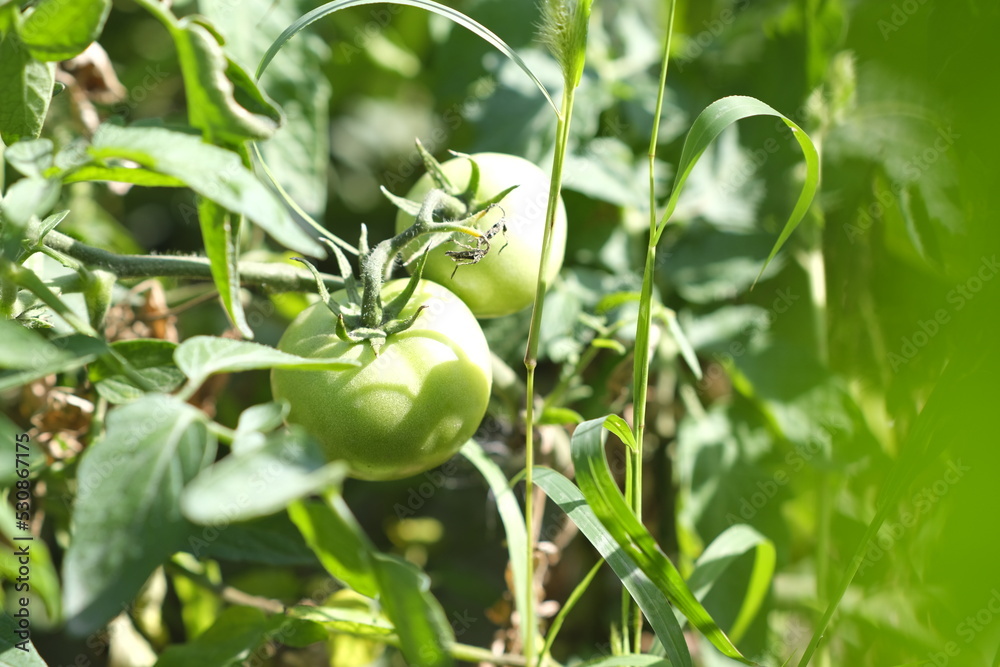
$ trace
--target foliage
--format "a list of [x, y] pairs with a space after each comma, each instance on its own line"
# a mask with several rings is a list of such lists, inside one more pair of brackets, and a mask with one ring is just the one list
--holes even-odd
[[[148, 0], [8, 0], [0, 6], [0, 415], [4, 606], [0, 664], [447, 665], [1000, 665], [995, 474], [998, 281], [996, 89], [997, 3], [713, 0], [709, 2], [463, 1]], [[421, 319], [413, 297], [427, 259], [399, 251], [452, 241], [477, 260], [501, 251], [503, 233], [481, 221], [510, 191], [461, 196], [435, 175], [450, 148], [463, 156], [502, 152], [546, 170], [545, 231], [530, 252], [540, 271], [531, 308], [480, 322], [492, 355], [489, 412], [458, 456], [418, 476], [383, 482], [358, 481], [272, 396], [267, 378], [354, 372], [354, 358], [318, 359], [277, 350], [280, 335], [304, 308], [330, 309], [328, 337], [378, 360]], [[383, 301], [381, 287], [406, 261], [412, 276]], [[565, 262], [558, 217], [565, 201]], [[449, 264], [433, 276], [448, 286]]]

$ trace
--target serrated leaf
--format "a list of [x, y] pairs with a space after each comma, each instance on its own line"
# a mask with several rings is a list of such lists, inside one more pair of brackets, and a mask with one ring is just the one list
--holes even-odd
[[209, 199], [200, 198], [198, 205], [198, 212], [205, 252], [210, 261], [211, 272], [222, 303], [231, 323], [244, 338], [251, 339], [255, 336], [247, 323], [240, 295], [240, 283], [238, 265], [238, 251], [236, 240], [238, 232], [239, 218]]
[[36, 139], [40, 134], [51, 98], [55, 79], [55, 63], [45, 63], [34, 60], [17, 35], [10, 33], [0, 44], [0, 60], [4, 65], [0, 70], [0, 138], [6, 145], [12, 145], [21, 139]]
[[150, 573], [174, 552], [183, 549], [194, 528], [180, 514], [179, 499], [182, 488], [215, 458], [216, 443], [201, 412], [171, 396], [152, 394], [110, 412], [105, 436], [89, 447], [80, 464], [77, 477], [78, 488], [71, 528], [70, 544], [63, 564], [64, 602], [70, 632], [81, 636], [104, 626], [136, 594]]
[[270, 435], [262, 446], [240, 454], [229, 456], [201, 471], [186, 487], [180, 497], [180, 507], [185, 517], [194, 523], [207, 524], [251, 519], [266, 516], [282, 510], [295, 500], [339, 485], [346, 473], [346, 466], [340, 463], [327, 463], [317, 445], [301, 430], [295, 428]]
[[33, 56], [40, 61], [58, 61], [70, 59], [81, 53], [99, 37], [111, 8], [111, 0], [40, 0], [25, 21], [21, 30], [21, 37]]
[[244, 215], [289, 248], [318, 257], [325, 257], [324, 249], [296, 224], [286, 209], [275, 197], [243, 164], [238, 154], [203, 142], [199, 137], [162, 128], [142, 127], [125, 128], [106, 124], [98, 129], [90, 149], [91, 155], [101, 161], [116, 159], [132, 160], [144, 168], [179, 179], [200, 195], [214, 201], [228, 210]]
[[286, 368], [304, 370], [344, 370], [358, 366], [358, 362], [345, 360], [309, 359], [286, 353], [270, 347], [254, 343], [209, 336], [194, 336], [184, 341], [177, 349], [174, 356], [176, 364], [188, 376], [190, 385], [199, 385], [212, 374], [238, 372], [250, 370], [272, 368]]

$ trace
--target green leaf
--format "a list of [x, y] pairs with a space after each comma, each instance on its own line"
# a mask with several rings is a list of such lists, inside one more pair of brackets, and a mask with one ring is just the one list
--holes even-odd
[[[480, 445], [472, 439], [461, 448], [461, 454], [475, 466], [488, 484], [502, 521], [507, 544], [510, 566], [513, 576], [513, 589], [515, 596], [515, 607], [521, 619], [527, 618], [527, 606], [530, 602], [526, 593], [529, 588], [526, 559], [524, 555], [528, 549], [525, 521], [518, 499], [500, 467], [490, 459]], [[521, 623], [522, 642], [526, 643], [528, 630]], [[531, 629], [537, 636], [538, 627]]]
[[58, 61], [70, 59], [81, 53], [99, 37], [111, 8], [111, 0], [40, 0], [25, 21], [21, 30], [21, 37], [33, 56], [40, 61]]
[[246, 563], [273, 565], [308, 566], [314, 568], [319, 564], [314, 553], [309, 549], [300, 533], [285, 514], [279, 513], [258, 519], [231, 524], [213, 540], [200, 542], [189, 551], [200, 558]]
[[282, 426], [291, 406], [285, 401], [279, 401], [252, 406], [242, 412], [238, 420], [236, 434], [231, 445], [232, 454], [239, 455], [263, 446], [266, 442], [264, 434]]
[[688, 365], [698, 380], [702, 380], [702, 371], [695, 352], [688, 338], [679, 323], [675, 312], [671, 310], [666, 313], [665, 318], [672, 336], [680, 349], [681, 354]]
[[0, 667], [46, 667], [46, 663], [42, 660], [30, 639], [21, 637], [17, 634], [21, 629], [13, 617], [5, 612], [0, 615]]
[[[0, 374], [0, 391], [23, 385], [45, 376], [74, 370], [94, 361], [97, 357], [107, 351], [107, 345], [101, 340], [81, 335], [73, 335], [62, 338], [54, 339], [50, 343], [56, 348], [46, 347], [45, 351], [30, 358], [28, 367], [6, 373]], [[2, 327], [0, 333], [6, 333], [6, 327]], [[5, 354], [2, 358], [8, 358]]]
[[[329, 145], [329, 106], [331, 87], [324, 69], [330, 61], [331, 50], [321, 36], [306, 32], [287, 45], [266, 74], [260, 78], [260, 87], [287, 112], [285, 121], [270, 140], [259, 146], [269, 169], [290, 199], [313, 216], [321, 216], [326, 208], [328, 183], [327, 176]], [[209, 18], [226, 39], [226, 54], [251, 72], [270, 44], [297, 16], [295, 5], [263, 0], [242, 0], [239, 11], [233, 11], [230, 0], [201, 0], [198, 6], [200, 12]]]
[[241, 67], [227, 58], [217, 37], [205, 26], [203, 17], [181, 19], [173, 33], [185, 84], [190, 124], [204, 131], [210, 140], [238, 144], [248, 139], [265, 139], [272, 136], [281, 122], [281, 113], [264, 95], [249, 76]]
[[637, 565], [623, 547], [619, 545], [595, 514], [582, 493], [574, 484], [557, 472], [549, 468], [536, 467], [533, 480], [572, 520], [608, 563], [636, 602], [670, 657], [671, 663], [677, 667], [692, 667], [691, 659], [682, 630], [667, 599], [649, 577]]
[[555, 425], [578, 424], [585, 420], [579, 413], [572, 409], [561, 407], [545, 407], [539, 417], [536, 423], [540, 425]]
[[45, 215], [55, 204], [58, 200], [60, 189], [59, 182], [54, 180], [41, 178], [26, 178], [18, 181], [9, 187], [0, 203], [0, 212], [2, 212], [4, 222], [23, 230], [33, 217]]
[[701, 156], [712, 142], [730, 125], [745, 118], [763, 115], [777, 117], [789, 128], [802, 149], [806, 163], [806, 177], [799, 197], [791, 214], [758, 275], [760, 276], [805, 215], [818, 189], [820, 177], [820, 160], [817, 150], [808, 135], [795, 123], [766, 104], [752, 97], [740, 96], [731, 96], [716, 101], [703, 110], [693, 124], [686, 138], [678, 165], [676, 179], [665, 211], [654, 234], [654, 243], [659, 240], [675, 209], [686, 180]]
[[[439, 15], [469, 30], [493, 46], [524, 71], [536, 85], [557, 115], [559, 111], [544, 86], [521, 58], [501, 39], [489, 29], [456, 10], [431, 0], [392, 0], [386, 4], [393, 4], [417, 7]], [[351, 7], [385, 2], [385, 0], [337, 0], [320, 6], [304, 15], [287, 27], [272, 44], [261, 60], [256, 73], [258, 79], [284, 44], [310, 24], [337, 11]]]
[[35, 139], [40, 135], [51, 98], [54, 84], [55, 68], [54, 63], [43, 63], [34, 59], [16, 34], [10, 33], [0, 43], [0, 62], [4, 63], [0, 70], [0, 138], [6, 145], [12, 145], [20, 139]]
[[623, 418], [617, 415], [610, 415], [604, 419], [603, 427], [615, 435], [626, 445], [633, 451], [638, 451], [638, 446], [631, 428]]
[[398, 632], [400, 646], [409, 663], [431, 667], [451, 665], [451, 659], [446, 648], [454, 643], [454, 633], [440, 605], [430, 592], [429, 578], [416, 566], [395, 556], [377, 553], [338, 493], [326, 492], [322, 502], [296, 503], [289, 508], [289, 514], [329, 573], [358, 592], [371, 597], [378, 595], [386, 614]]
[[0, 337], [3, 341], [0, 351], [0, 368], [24, 370], [42, 367], [47, 368], [53, 364], [57, 364], [72, 358], [67, 351], [58, 347], [36, 333], [14, 321], [0, 319]]
[[447, 648], [455, 642], [454, 632], [440, 604], [430, 592], [430, 578], [416, 566], [396, 556], [377, 553], [372, 555], [381, 594], [380, 599], [387, 615], [397, 629], [403, 654], [410, 664], [426, 667], [446, 667], [454, 664]]
[[125, 128], [107, 124], [101, 126], [95, 136], [90, 151], [97, 160], [122, 159], [135, 161], [147, 169], [180, 179], [196, 192], [230, 211], [244, 215], [289, 248], [318, 257], [326, 256], [323, 248], [296, 224], [286, 209], [262, 183], [244, 166], [238, 154], [203, 142], [199, 137], [161, 128], [141, 127]]
[[241, 454], [229, 456], [201, 471], [185, 488], [180, 499], [181, 510], [186, 518], [195, 523], [210, 525], [223, 522], [240, 521], [265, 516], [285, 509], [292, 501], [340, 484], [346, 474], [346, 467], [339, 463], [327, 463], [317, 445], [300, 429], [278, 432], [269, 436], [263, 446]]
[[200, 198], [198, 205], [199, 220], [206, 254], [210, 261], [212, 276], [224, 307], [231, 323], [244, 338], [252, 339], [254, 335], [247, 322], [240, 297], [240, 283], [238, 267], [238, 250], [236, 241], [240, 222], [239, 218], [209, 199]]
[[234, 667], [251, 662], [256, 651], [267, 642], [275, 642], [291, 646], [303, 646], [322, 640], [328, 634], [319, 624], [309, 620], [294, 618], [283, 615], [266, 616], [264, 612], [256, 608], [236, 606], [225, 609], [209, 629], [187, 644], [168, 647], [156, 662], [154, 667], [185, 667], [192, 664], [201, 667]]
[[[177, 345], [169, 341], [154, 339], [136, 339], [112, 343], [110, 347], [114, 350], [145, 380], [159, 393], [168, 393], [176, 389], [184, 381], [184, 375], [173, 362], [173, 355]], [[89, 380], [95, 384], [98, 394], [114, 404], [126, 403], [139, 398], [146, 393], [127, 377], [120, 365], [112, 357], [104, 357], [89, 366], [88, 373]]]
[[26, 140], [18, 141], [4, 150], [4, 157], [7, 162], [25, 176], [32, 178], [44, 178], [46, 170], [53, 166], [53, 159], [54, 143], [49, 139]]
[[78, 487], [69, 546], [63, 565], [64, 599], [69, 631], [80, 636], [96, 630], [117, 614], [137, 592], [151, 572], [171, 554], [183, 548], [194, 529], [180, 514], [179, 499], [182, 488], [215, 458], [216, 443], [201, 412], [171, 396], [152, 394], [110, 412], [105, 436], [90, 446], [84, 455], [77, 474]]
[[773, 543], [750, 526], [738, 524], [730, 527], [716, 538], [700, 556], [688, 581], [688, 585], [695, 590], [698, 599], [704, 599], [715, 583], [725, 570], [747, 553], [753, 552], [755, 556], [754, 566], [739, 613], [729, 634], [735, 643], [742, 637], [760, 608], [769, 590], [776, 563], [776, 551]]
[[189, 385], [195, 386], [199, 385], [212, 374], [237, 372], [250, 370], [272, 368], [286, 368], [304, 370], [344, 370], [356, 367], [359, 362], [327, 359], [309, 359], [286, 353], [270, 347], [254, 343], [211, 336], [194, 336], [184, 341], [177, 349], [174, 356], [178, 367], [189, 377]]
[[148, 187], [183, 187], [187, 185], [184, 180], [139, 167], [106, 166], [89, 164], [74, 169], [63, 176], [63, 182], [67, 184], [72, 183], [90, 181], [106, 181], [128, 183]]
[[338, 493], [325, 493], [322, 502], [297, 502], [288, 507], [288, 514], [327, 571], [335, 578], [363, 595], [375, 598], [379, 592], [372, 556], [375, 549]]
[[595, 419], [584, 423], [577, 428], [572, 437], [571, 450], [578, 483], [589, 504], [611, 536], [672, 604], [679, 608], [692, 624], [728, 657], [751, 664], [736, 648], [711, 617], [687, 586], [674, 565], [662, 551], [650, 534], [632, 512], [615, 482], [605, 457], [604, 444], [606, 437], [603, 419]]
[[395, 629], [387, 619], [369, 609], [358, 608], [357, 600], [350, 600], [351, 606], [334, 606], [330, 603], [320, 606], [297, 606], [286, 610], [289, 616], [324, 624], [334, 632], [341, 632], [368, 637], [372, 639], [389, 641], [395, 640], [394, 633]]

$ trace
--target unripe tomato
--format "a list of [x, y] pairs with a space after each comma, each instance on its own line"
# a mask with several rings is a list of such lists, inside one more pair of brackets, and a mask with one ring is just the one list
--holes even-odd
[[[388, 336], [377, 358], [368, 343], [352, 344], [343, 341], [335, 334], [336, 318], [322, 302], [308, 307], [292, 322], [277, 345], [280, 350], [305, 357], [349, 359], [361, 362], [361, 367], [343, 371], [272, 370], [271, 381], [274, 398], [287, 400], [291, 407], [288, 421], [302, 426], [321, 443], [328, 460], [346, 460], [352, 476], [369, 480], [399, 479], [417, 474], [445, 462], [475, 433], [486, 411], [492, 380], [490, 353], [482, 329], [466, 305], [445, 287], [422, 280], [399, 317], [408, 318], [421, 306], [426, 306], [410, 329]], [[383, 303], [388, 303], [407, 283], [398, 279], [383, 286]], [[343, 304], [343, 291], [332, 296]]]
[[[444, 243], [431, 251], [422, 276], [446, 286], [466, 302], [477, 318], [489, 318], [510, 314], [526, 308], [534, 299], [541, 253], [549, 188], [549, 176], [534, 164], [520, 157], [496, 153], [480, 153], [472, 156], [480, 167], [480, 183], [471, 203], [473, 209], [512, 185], [519, 185], [475, 225], [485, 233], [503, 218], [507, 229], [506, 233], [498, 230], [490, 241], [490, 251], [478, 263], [457, 267], [446, 252], [467, 250], [453, 242]], [[567, 228], [565, 208], [560, 198], [558, 205], [551, 250], [545, 269], [545, 277], [551, 281], [561, 269], [565, 250]], [[441, 164], [442, 169], [453, 185], [463, 191], [468, 184], [472, 168], [467, 158], [455, 158]], [[424, 174], [406, 195], [409, 200], [421, 201], [434, 186], [431, 176]], [[400, 210], [397, 216], [396, 231], [401, 232], [413, 223], [414, 217]], [[464, 236], [463, 242], [474, 245], [475, 239]], [[408, 248], [412, 252], [419, 242]]]

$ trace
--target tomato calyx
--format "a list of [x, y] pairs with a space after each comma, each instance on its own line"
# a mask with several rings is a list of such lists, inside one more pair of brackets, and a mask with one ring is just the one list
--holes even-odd
[[[335, 333], [340, 339], [353, 344], [368, 343], [377, 356], [388, 335], [397, 334], [410, 328], [419, 316], [423, 307], [407, 318], [399, 318], [414, 292], [421, 277], [428, 249], [456, 234], [463, 234], [474, 238], [478, 248], [483, 245], [484, 234], [472, 226], [489, 208], [458, 219], [441, 222], [433, 220], [437, 211], [460, 212], [467, 210], [466, 205], [440, 188], [431, 191], [419, 207], [414, 223], [404, 231], [369, 248], [367, 238], [367, 228], [362, 225], [359, 247], [360, 276], [356, 279], [349, 261], [338, 246], [326, 239], [321, 239], [335, 256], [340, 274], [343, 278], [347, 300], [341, 304], [331, 297], [317, 269], [304, 258], [293, 258], [304, 264], [313, 274], [321, 300], [337, 318]], [[430, 236], [430, 241], [410, 260], [418, 263], [403, 291], [386, 304], [382, 300], [382, 287], [397, 257], [401, 257], [403, 248], [420, 236]], [[490, 247], [487, 237], [485, 247]]]
[[[435, 186], [427, 194], [422, 202], [413, 201], [393, 194], [383, 187], [382, 192], [398, 209], [420, 220], [422, 216], [426, 222], [463, 224], [480, 219], [519, 186], [515, 184], [483, 200], [478, 199], [481, 176], [480, 167], [472, 155], [450, 150], [451, 156], [468, 160], [470, 167], [469, 177], [463, 189], [451, 182], [442, 166], [425, 148], [418, 138], [415, 145]], [[456, 270], [458, 266], [478, 263], [491, 249], [490, 240], [505, 227], [502, 218], [500, 223], [475, 235], [474, 245], [462, 243], [458, 233], [434, 235], [416, 250], [408, 250], [409, 259], [402, 262], [405, 266], [422, 257], [431, 249], [450, 240], [463, 249], [444, 253], [455, 262]], [[469, 233], [464, 230], [457, 230], [461, 233]]]

